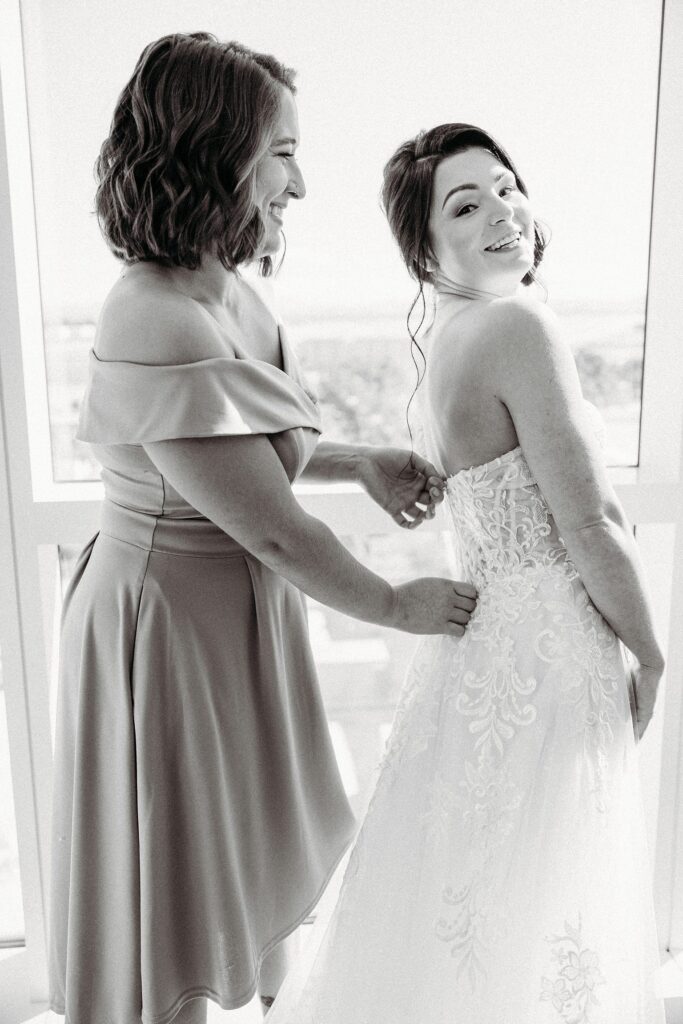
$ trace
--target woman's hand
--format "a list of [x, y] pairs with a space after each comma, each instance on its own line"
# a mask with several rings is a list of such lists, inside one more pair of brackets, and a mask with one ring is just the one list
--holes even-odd
[[461, 637], [476, 605], [477, 590], [471, 585], [460, 581], [432, 577], [416, 579], [394, 588], [395, 599], [391, 621], [386, 624], [410, 633], [421, 634], [442, 634]]
[[637, 739], [641, 739], [653, 715], [658, 687], [663, 673], [663, 665], [655, 667], [644, 665], [638, 663], [630, 668], [633, 688], [633, 696], [635, 707], [635, 721], [634, 726]]
[[421, 456], [408, 450], [388, 447], [369, 447], [363, 450], [358, 466], [358, 479], [372, 499], [389, 514], [397, 525], [410, 529], [435, 516], [436, 505], [443, 500], [445, 482], [433, 465]]

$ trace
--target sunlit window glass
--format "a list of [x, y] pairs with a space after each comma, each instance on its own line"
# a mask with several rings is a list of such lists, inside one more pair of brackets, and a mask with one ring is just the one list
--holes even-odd
[[277, 287], [293, 338], [304, 337], [307, 366], [318, 376], [328, 437], [352, 440], [405, 440], [404, 409], [413, 384], [403, 319], [414, 292], [377, 204], [383, 164], [397, 144], [424, 128], [453, 119], [483, 125], [509, 150], [529, 188], [535, 212], [551, 229], [552, 239], [543, 268], [545, 286], [574, 349], [587, 398], [599, 407], [607, 423], [607, 457], [615, 465], [637, 463], [661, 5], [622, 0], [616, 24], [613, 5], [518, 4], [495, 0], [487, 5], [484, 33], [479, 6], [444, 3], [352, 5], [343, 19], [331, 16], [329, 6], [290, 1], [286, 18], [273, 19], [271, 7], [240, 0], [230, 4], [207, 0], [199, 19], [196, 5], [177, 0], [157, 6], [122, 0], [113, 8], [102, 0], [81, 4], [50, 4], [42, 0], [25, 0], [21, 5], [55, 478], [60, 480], [96, 478], [97, 468], [85, 447], [72, 440], [97, 313], [119, 269], [100, 237], [92, 211], [94, 187], [92, 167], [118, 95], [146, 42], [170, 31], [204, 29], [273, 53], [297, 69], [301, 134], [300, 163], [309, 186], [306, 200], [287, 209], [287, 254]]

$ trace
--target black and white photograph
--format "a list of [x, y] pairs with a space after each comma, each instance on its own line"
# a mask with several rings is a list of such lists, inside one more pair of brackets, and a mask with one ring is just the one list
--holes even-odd
[[683, 1024], [683, 0], [163, 0], [0, 0], [0, 1024]]

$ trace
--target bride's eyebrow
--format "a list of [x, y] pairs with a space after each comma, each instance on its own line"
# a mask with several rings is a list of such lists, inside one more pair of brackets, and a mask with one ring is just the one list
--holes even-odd
[[288, 145], [297, 146], [299, 140], [289, 137], [278, 139], [273, 141], [272, 145], [278, 146], [279, 145]]
[[[472, 183], [465, 183], [452, 188], [447, 194], [442, 204], [442, 212], [448, 199], [455, 193], [465, 190], [478, 190], [480, 186]], [[506, 168], [498, 173], [494, 179], [494, 184], [496, 183], [507, 174], [513, 174], [508, 168]]]
[[475, 184], [471, 183], [467, 183], [455, 187], [450, 190], [447, 194], [443, 202], [442, 206], [442, 210], [450, 197], [454, 194], [460, 191], [467, 190], [478, 190], [479, 186]]

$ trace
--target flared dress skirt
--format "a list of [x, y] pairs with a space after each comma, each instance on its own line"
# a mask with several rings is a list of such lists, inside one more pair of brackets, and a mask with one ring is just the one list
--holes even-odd
[[206, 519], [166, 520], [106, 503], [101, 531], [81, 553], [64, 604], [53, 821], [54, 835], [51, 963], [52, 1007], [74, 1023], [165, 1024], [188, 998], [205, 995], [227, 1008], [243, 1005], [254, 994], [262, 956], [309, 914], [350, 839], [354, 823], [337, 770], [308, 641], [305, 607], [301, 592], [257, 561]]

